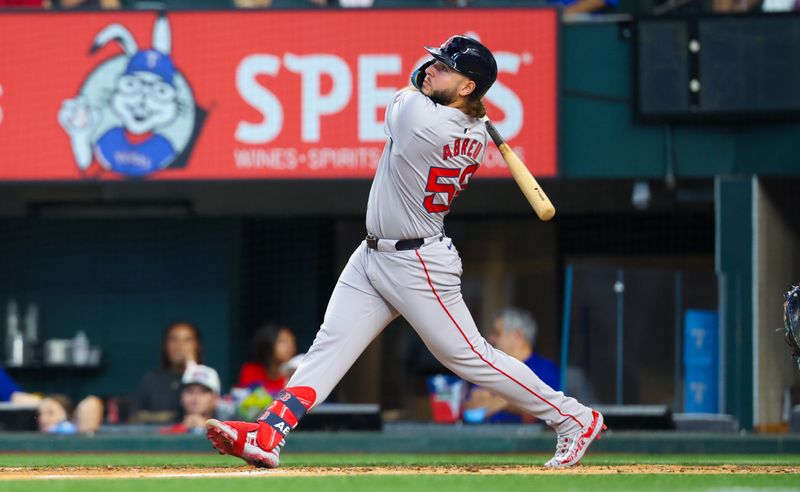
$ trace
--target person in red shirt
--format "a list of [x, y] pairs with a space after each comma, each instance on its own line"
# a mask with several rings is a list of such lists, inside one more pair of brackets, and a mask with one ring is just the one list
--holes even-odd
[[288, 377], [280, 368], [297, 354], [296, 337], [288, 326], [271, 323], [260, 328], [254, 335], [250, 344], [251, 349], [250, 360], [241, 367], [237, 386], [244, 388], [253, 388], [261, 385], [268, 393], [274, 397], [283, 389], [288, 381]]
[[45, 2], [45, 0], [0, 0], [0, 9], [7, 8], [49, 8], [51, 3], [50, 1]]

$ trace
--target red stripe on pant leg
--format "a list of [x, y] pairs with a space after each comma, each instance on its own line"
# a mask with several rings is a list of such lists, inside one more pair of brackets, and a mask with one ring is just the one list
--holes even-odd
[[495, 370], [508, 378], [531, 394], [538, 398], [558, 412], [563, 417], [568, 417], [573, 420], [582, 428], [583, 426], [576, 417], [570, 414], [561, 413], [560, 409], [546, 399], [488, 361], [478, 352], [470, 342], [460, 326], [451, 314], [440, 298], [433, 285], [428, 271], [424, 261], [421, 256], [419, 250], [415, 250], [416, 254], [422, 265], [428, 282], [431, 289], [440, 305], [454, 324], [470, 348], [482, 361]]

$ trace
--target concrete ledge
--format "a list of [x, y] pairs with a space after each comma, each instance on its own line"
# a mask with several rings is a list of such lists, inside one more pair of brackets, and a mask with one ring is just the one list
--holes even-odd
[[[554, 434], [548, 431], [532, 432], [516, 432], [512, 430], [471, 430], [450, 427], [446, 430], [440, 429], [370, 432], [295, 432], [288, 440], [286, 448], [292, 452], [327, 453], [550, 453], [554, 446]], [[768, 435], [667, 432], [606, 432], [602, 440], [593, 445], [594, 452], [646, 454], [779, 454], [800, 453], [800, 434]], [[113, 433], [90, 436], [57, 436], [34, 433], [2, 433], [0, 437], [0, 452], [212, 452], [211, 444], [201, 435], [173, 435]]]

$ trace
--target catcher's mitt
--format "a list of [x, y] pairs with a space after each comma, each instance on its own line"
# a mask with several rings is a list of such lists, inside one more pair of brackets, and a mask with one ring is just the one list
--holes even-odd
[[800, 369], [800, 285], [792, 287], [785, 295], [784, 310], [784, 316], [785, 340], [791, 349], [794, 360]]

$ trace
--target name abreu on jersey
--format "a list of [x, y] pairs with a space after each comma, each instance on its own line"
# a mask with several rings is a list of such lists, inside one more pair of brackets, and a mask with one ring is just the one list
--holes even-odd
[[462, 155], [467, 156], [479, 163], [480, 162], [479, 157], [484, 146], [484, 144], [473, 138], [457, 138], [452, 142], [443, 146], [442, 151], [442, 160], [445, 161], [452, 157], [456, 157]]

